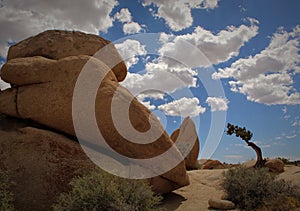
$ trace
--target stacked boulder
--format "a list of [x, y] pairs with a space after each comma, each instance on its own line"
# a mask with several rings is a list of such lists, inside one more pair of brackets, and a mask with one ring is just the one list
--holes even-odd
[[[29, 120], [46, 128], [47, 130], [38, 131], [34, 129], [22, 129], [28, 133], [34, 133], [41, 142], [37, 145], [31, 139], [25, 147], [20, 138], [15, 141], [16, 149], [25, 151], [21, 153], [25, 154], [28, 147], [34, 150], [39, 150], [38, 146], [51, 145], [51, 139], [47, 133], [61, 133], [72, 139], [78, 135], [74, 123], [74, 91], [77, 82], [83, 70], [87, 70], [90, 78], [101, 78], [98, 89], [94, 93], [95, 97], [93, 107], [96, 120], [96, 125], [109, 146], [118, 153], [126, 157], [137, 159], [146, 159], [158, 156], [162, 154], [173, 146], [172, 141], [155, 116], [143, 105], [137, 101], [131, 93], [118, 83], [126, 78], [127, 70], [124, 62], [112, 43], [98, 36], [75, 32], [55, 30], [50, 30], [20, 42], [10, 47], [6, 63], [1, 70], [1, 78], [12, 85], [12, 88], [0, 92], [0, 113], [17, 118]], [[148, 179], [154, 190], [159, 193], [169, 192], [189, 184], [189, 179], [185, 167], [185, 163], [179, 151], [176, 147], [171, 156], [166, 157], [165, 163], [172, 163], [172, 159], [183, 160], [167, 172]], [[154, 134], [160, 134], [154, 142], [149, 142], [151, 135], [144, 137], [140, 144], [132, 142], [126, 137], [131, 135], [126, 130], [120, 132], [115, 124], [117, 119], [119, 124], [128, 124], [120, 116], [129, 116], [131, 126], [141, 133], [146, 132], [151, 129]], [[45, 154], [53, 154], [67, 146], [72, 153], [72, 159], [80, 159], [89, 163], [88, 168], [92, 166], [78, 143], [73, 141], [71, 145], [56, 141], [54, 148], [43, 149]], [[13, 156], [4, 156], [6, 153], [16, 153], [13, 148], [10, 152], [3, 151], [1, 161], [3, 169], [14, 165], [29, 168], [35, 167], [25, 164], [26, 159], [15, 160]], [[66, 159], [66, 152], [56, 159], [56, 174], [65, 174], [74, 175], [74, 169], [70, 169], [66, 172], [59, 168], [59, 162]], [[85, 123], [88, 115], [85, 110], [76, 110], [81, 121]], [[53, 197], [60, 191], [65, 189], [71, 177], [66, 176], [68, 181], [58, 183], [62, 189], [52, 192]], [[41, 193], [47, 191], [37, 188], [32, 193], [34, 197], [45, 196]], [[16, 180], [24, 176], [17, 170], [12, 172]], [[87, 166], [82, 162], [77, 162], [77, 169]], [[32, 159], [38, 159], [39, 153], [32, 153]], [[90, 106], [89, 102], [81, 101], [83, 107]], [[51, 166], [51, 162], [45, 157], [44, 164]], [[91, 145], [96, 144], [92, 136], [91, 140], [86, 140]], [[49, 187], [57, 182], [52, 177]], [[27, 181], [34, 180], [34, 178], [22, 178]], [[85, 81], [86, 88], [90, 85], [89, 81]], [[42, 167], [33, 171], [44, 171]], [[85, 128], [91, 127], [87, 121]], [[88, 97], [93, 91], [85, 93]], [[39, 172], [40, 177], [43, 177], [43, 172]], [[98, 147], [107, 147], [105, 144]], [[155, 171], [153, 168], [146, 171]], [[24, 171], [30, 172], [31, 168]], [[16, 198], [22, 199], [22, 195]]]

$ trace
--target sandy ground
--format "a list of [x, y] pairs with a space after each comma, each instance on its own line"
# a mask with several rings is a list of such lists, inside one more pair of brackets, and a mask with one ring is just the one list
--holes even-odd
[[[221, 190], [219, 185], [222, 178], [222, 173], [227, 170], [196, 170], [188, 172], [190, 179], [190, 185], [179, 189], [171, 193], [164, 196], [162, 207], [167, 210], [188, 211], [202, 211], [209, 210], [208, 205], [208, 200], [213, 197], [221, 198], [223, 191]], [[278, 177], [280, 179], [284, 179], [290, 181], [300, 186], [300, 166], [295, 166], [289, 165], [285, 167], [285, 172], [281, 173]]]
[[208, 210], [208, 200], [212, 197], [216, 197], [220, 198], [223, 193], [219, 186], [224, 170], [197, 170], [188, 172], [190, 179], [190, 185], [179, 189], [170, 194], [165, 195], [164, 198], [162, 207], [167, 210], [190, 211]]

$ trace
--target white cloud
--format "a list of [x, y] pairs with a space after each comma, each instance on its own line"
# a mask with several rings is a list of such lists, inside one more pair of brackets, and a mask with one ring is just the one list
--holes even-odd
[[205, 112], [206, 110], [205, 108], [201, 106], [199, 101], [198, 98], [188, 98], [184, 97], [178, 100], [175, 100], [169, 103], [158, 106], [158, 109], [162, 110], [166, 115], [173, 116], [177, 116], [188, 117], [186, 116], [194, 117]]
[[157, 13], [152, 13], [155, 17], [163, 18], [171, 29], [175, 31], [179, 31], [191, 26], [192, 26], [193, 22], [193, 18], [191, 13], [191, 9], [197, 8], [198, 9], [213, 9], [217, 7], [218, 5], [218, 0], [172, 0], [174, 1], [166, 0], [144, 0], [144, 6], [148, 6], [152, 4], [153, 4], [158, 7]]
[[211, 107], [211, 111], [213, 112], [218, 111], [227, 111], [228, 107], [228, 100], [226, 98], [214, 97], [208, 97], [206, 101], [207, 104]]
[[283, 113], [286, 114], [288, 110], [286, 106], [285, 105], [282, 109]]
[[[1, 79], [1, 76], [0, 78], [0, 90], [2, 90], [2, 91], [6, 89], [11, 87], [9, 83], [7, 83]], [[3, 63], [0, 62], [0, 70], [1, 70]]]
[[108, 28], [112, 26], [113, 18], [109, 16], [113, 8], [118, 4], [118, 0], [104, 0], [100, 1], [96, 0], [87, 1], [75, 0], [71, 2], [66, 0], [54, 0], [50, 1], [30, 0], [26, 1], [12, 0], [4, 0], [2, 4], [5, 5], [1, 8], [0, 19], [1, 37], [0, 42], [1, 56], [5, 58], [7, 51], [7, 42], [16, 42], [41, 32], [47, 29], [60, 29], [79, 30], [85, 32], [97, 34], [100, 31], [106, 32]]
[[293, 139], [297, 137], [297, 133], [296, 135], [294, 130], [293, 132], [289, 133], [290, 134], [283, 133], [275, 137], [275, 140], [282, 140]]
[[[163, 97], [162, 92], [170, 94], [179, 89], [187, 87], [196, 87], [197, 78], [196, 77], [198, 72], [184, 65], [192, 67], [209, 66], [213, 63], [217, 63], [228, 60], [233, 56], [238, 54], [241, 46], [250, 39], [257, 34], [258, 27], [252, 23], [256, 21], [249, 21], [253, 24], [250, 26], [242, 25], [238, 28], [230, 27], [226, 30], [224, 30], [215, 35], [210, 32], [199, 27], [197, 27], [193, 33], [177, 36], [161, 33], [160, 40], [162, 46], [158, 49], [159, 57], [153, 61], [146, 62], [145, 72], [141, 74], [137, 73], [129, 73], [122, 84], [133, 93], [137, 94], [149, 90], [157, 90], [161, 92], [154, 92], [148, 93], [148, 97], [161, 98]], [[199, 48], [205, 55], [200, 53], [200, 57], [199, 54]], [[143, 93], [144, 97], [147, 97], [147, 94]]]
[[133, 34], [138, 33], [142, 31], [142, 28], [138, 23], [134, 22], [127, 22], [129, 23], [125, 23], [123, 26], [123, 30], [124, 34]]
[[119, 12], [115, 14], [115, 19], [120, 21], [120, 22], [124, 23], [123, 28], [123, 33], [127, 35], [131, 34], [135, 34], [141, 32], [142, 30], [142, 28], [140, 24], [136, 22], [132, 21], [132, 16], [128, 8], [122, 8]]
[[254, 141], [253, 143], [255, 144], [261, 148], [269, 148], [272, 146], [270, 144], [266, 144], [260, 141]]
[[11, 87], [9, 83], [7, 83], [1, 79], [1, 76], [0, 79], [0, 90], [2, 90], [2, 91]]
[[[191, 67], [207, 66], [211, 66], [212, 64], [216, 64], [227, 61], [233, 57], [238, 55], [241, 47], [252, 38], [257, 35], [258, 31], [258, 27], [255, 22], [250, 20], [251, 26], [242, 25], [238, 27], [230, 26], [226, 30], [222, 30], [217, 34], [213, 34], [212, 32], [205, 29], [199, 26], [195, 28], [195, 29], [192, 33], [178, 36], [167, 35], [164, 33], [161, 34], [160, 40], [164, 45], [159, 49], [159, 53], [163, 56], [173, 58], [175, 58], [180, 61]], [[167, 61], [170, 66], [173, 66], [179, 63], [173, 60]]]
[[125, 80], [121, 83], [135, 95], [137, 95], [141, 93], [140, 98], [145, 97], [149, 97], [159, 99], [163, 98], [164, 94], [170, 94], [179, 89], [187, 87], [196, 87], [197, 78], [193, 77], [198, 73], [189, 68], [178, 68], [176, 67], [170, 68], [166, 63], [162, 62], [154, 63], [156, 62], [148, 62], [145, 68], [146, 72], [142, 74], [136, 73], [128, 73]]
[[122, 57], [124, 59], [128, 69], [132, 67], [133, 65], [137, 64], [139, 60], [138, 56], [143, 56], [147, 54], [147, 52], [144, 45], [142, 45], [139, 41], [130, 39], [128, 39], [123, 42], [124, 43], [115, 44], [115, 46], [118, 51]]
[[250, 56], [247, 58], [242, 58], [233, 63], [230, 67], [224, 68], [213, 74], [213, 79], [224, 78], [233, 78], [234, 80], [229, 82], [232, 91], [246, 95], [248, 100], [269, 105], [282, 104], [300, 104], [300, 93], [293, 86], [294, 83], [293, 76], [300, 73], [299, 61], [300, 57], [299, 52], [300, 28], [298, 25], [292, 32], [288, 32], [281, 30], [275, 33], [271, 39], [269, 46], [254, 56]]
[[117, 12], [114, 17], [116, 18], [114, 19], [116, 19], [123, 23], [128, 22], [129, 22], [133, 19], [132, 18], [130, 11], [129, 12], [128, 8], [123, 8], [119, 11], [121, 12]]
[[243, 156], [239, 155], [224, 155], [224, 158], [234, 159], [235, 160], [239, 160], [243, 159]]
[[287, 139], [293, 139], [297, 137], [297, 135], [288, 135], [284, 137]]
[[0, 90], [2, 90], [2, 91], [6, 89], [10, 88], [10, 84], [8, 83], [7, 83], [1, 79], [1, 76], [0, 79]]
[[300, 126], [300, 121], [298, 120], [294, 120], [296, 121], [292, 122], [291, 126], [293, 127]]
[[156, 108], [157, 107], [149, 102], [151, 101], [145, 101], [141, 102], [141, 103], [150, 110], [155, 110]]

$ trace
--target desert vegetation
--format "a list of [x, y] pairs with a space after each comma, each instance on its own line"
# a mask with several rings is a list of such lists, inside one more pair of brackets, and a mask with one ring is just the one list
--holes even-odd
[[300, 160], [296, 160], [292, 161], [288, 158], [282, 157], [276, 157], [279, 159], [286, 165], [293, 165], [297, 166], [300, 165]]
[[299, 187], [292, 184], [283, 180], [278, 180], [275, 175], [268, 172], [266, 168], [248, 168], [241, 166], [229, 169], [224, 175], [224, 179], [222, 183], [222, 187], [226, 194], [226, 198], [231, 201], [235, 203], [240, 209], [245, 210], [255, 210], [259, 208], [265, 208], [268, 210], [292, 210], [300, 206], [300, 191]]
[[148, 184], [142, 181], [125, 179], [120, 178], [107, 173], [102, 170], [96, 170], [85, 176], [74, 178], [71, 183], [72, 188], [70, 192], [61, 194], [58, 198], [56, 203], [52, 207], [54, 211], [69, 210], [111, 210], [122, 211], [143, 210], [148, 211], [155, 210], [159, 210], [158, 206], [161, 200], [161, 196], [154, 194]]
[[13, 195], [10, 190], [11, 184], [12, 184], [6, 171], [4, 171], [0, 169], [0, 210], [11, 211], [15, 210], [13, 204]]

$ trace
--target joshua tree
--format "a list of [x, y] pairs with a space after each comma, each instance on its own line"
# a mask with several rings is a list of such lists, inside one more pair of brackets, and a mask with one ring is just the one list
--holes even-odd
[[264, 166], [265, 162], [265, 161], [262, 156], [262, 152], [260, 148], [255, 143], [251, 142], [250, 141], [253, 135], [253, 133], [245, 128], [245, 127], [242, 128], [238, 126], [233, 125], [229, 123], [227, 125], [227, 132], [226, 130], [227, 135], [230, 135], [235, 134], [237, 138], [238, 137], [239, 137], [247, 143], [251, 148], [255, 150], [257, 156], [257, 160], [254, 166], [256, 168], [260, 168]]

